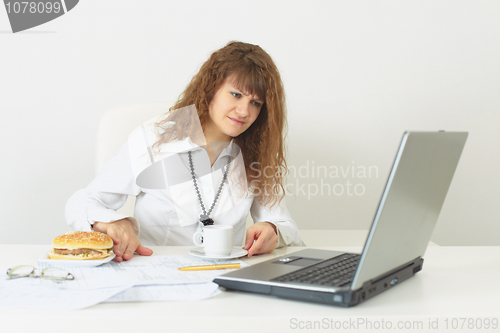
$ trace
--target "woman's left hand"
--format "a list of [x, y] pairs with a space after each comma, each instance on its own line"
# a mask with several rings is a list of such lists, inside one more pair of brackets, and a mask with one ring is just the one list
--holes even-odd
[[244, 249], [248, 251], [248, 257], [257, 254], [264, 254], [273, 252], [277, 245], [278, 241], [278, 237], [277, 233], [276, 226], [268, 222], [258, 222], [251, 227], [247, 229], [246, 234], [246, 239]]

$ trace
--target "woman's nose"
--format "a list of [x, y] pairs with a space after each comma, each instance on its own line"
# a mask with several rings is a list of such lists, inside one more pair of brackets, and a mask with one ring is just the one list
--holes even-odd
[[248, 116], [249, 112], [249, 104], [251, 104], [247, 101], [242, 100], [238, 105], [236, 109], [237, 116], [244, 117]]

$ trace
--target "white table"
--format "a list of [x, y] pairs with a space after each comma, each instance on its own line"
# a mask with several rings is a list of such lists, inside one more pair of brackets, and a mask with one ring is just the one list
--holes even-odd
[[[314, 331], [305, 328], [316, 325], [319, 331], [334, 332], [339, 325], [352, 332], [384, 332], [381, 328], [391, 326], [393, 332], [443, 332], [447, 321], [449, 332], [499, 332], [500, 328], [487, 330], [467, 329], [467, 320], [475, 320], [475, 325], [494, 317], [500, 320], [500, 247], [450, 247], [430, 246], [426, 252], [423, 270], [407, 281], [355, 307], [345, 308], [281, 299], [275, 297], [237, 292], [224, 292], [208, 300], [193, 302], [115, 303], [105, 303], [81, 310], [61, 312], [29, 309], [0, 309], [0, 326], [2, 332], [44, 332], [53, 326], [52, 332], [74, 333], [79, 332], [283, 332]], [[0, 267], [9, 267], [21, 264], [34, 264], [38, 256], [50, 247], [43, 245], [0, 245]], [[175, 255], [186, 254], [189, 247], [153, 247], [154, 255]], [[247, 263], [252, 264], [301, 249], [299, 248], [278, 249], [271, 255], [265, 255], [244, 259]], [[332, 247], [328, 249], [358, 251], [361, 247]], [[397, 329], [397, 325], [412, 326], [423, 329]], [[462, 318], [466, 318], [465, 329], [453, 329], [452, 325], [459, 328], [463, 323]], [[437, 320], [441, 329], [431, 329]]]
[[[331, 247], [333, 243], [334, 246], [363, 247], [368, 235], [368, 230], [300, 230], [302, 240], [307, 247]], [[429, 242], [429, 246], [440, 246], [432, 241]]]

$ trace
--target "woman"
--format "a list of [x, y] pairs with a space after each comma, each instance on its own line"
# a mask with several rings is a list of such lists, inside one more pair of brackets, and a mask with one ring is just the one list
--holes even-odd
[[[283, 137], [286, 124], [284, 91], [279, 73], [270, 56], [258, 46], [240, 42], [232, 42], [213, 53], [193, 78], [170, 111], [152, 124], [144, 126], [133, 132], [114, 158], [105, 165], [101, 174], [84, 189], [76, 192], [69, 200], [66, 207], [66, 220], [75, 230], [96, 230], [107, 234], [113, 239], [116, 261], [129, 260], [135, 252], [141, 255], [151, 255], [152, 251], [143, 245], [192, 245], [192, 237], [200, 222], [233, 225], [236, 245], [243, 241], [246, 217], [250, 211], [255, 224], [246, 231], [245, 247], [249, 256], [272, 252], [276, 247], [301, 244], [297, 228], [284, 203], [283, 175], [286, 168]], [[129, 194], [137, 197], [134, 218], [116, 212], [125, 202]]]

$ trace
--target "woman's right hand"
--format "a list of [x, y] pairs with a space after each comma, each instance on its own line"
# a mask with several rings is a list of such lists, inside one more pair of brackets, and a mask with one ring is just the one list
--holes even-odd
[[93, 225], [93, 230], [104, 233], [111, 237], [114, 243], [113, 250], [116, 256], [115, 260], [118, 262], [125, 260], [130, 260], [135, 252], [140, 255], [148, 256], [152, 255], [153, 251], [146, 247], [142, 246], [139, 238], [135, 232], [132, 223], [128, 218], [108, 223], [100, 222], [95, 222]]

